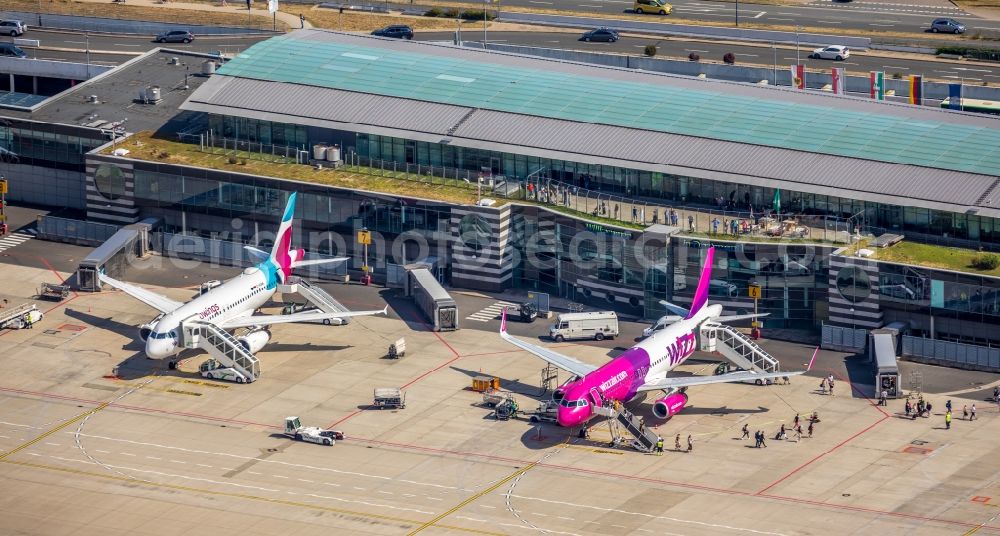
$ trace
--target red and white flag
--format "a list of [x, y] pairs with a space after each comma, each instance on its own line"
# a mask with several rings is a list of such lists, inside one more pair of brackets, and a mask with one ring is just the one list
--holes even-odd
[[791, 71], [792, 87], [798, 89], [806, 89], [806, 84], [805, 75], [806, 77], [805, 67], [803, 64], [791, 65]]

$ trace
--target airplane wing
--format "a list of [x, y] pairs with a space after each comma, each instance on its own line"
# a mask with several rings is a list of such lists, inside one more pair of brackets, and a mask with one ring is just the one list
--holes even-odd
[[250, 246], [244, 246], [244, 250], [245, 250], [258, 262], [263, 262], [269, 258], [269, 253], [254, 247]]
[[688, 316], [689, 310], [685, 308], [675, 304], [669, 302], [665, 300], [660, 300], [659, 303], [665, 307], [669, 311], [684, 318]]
[[638, 392], [659, 390], [717, 383], [739, 382], [749, 380], [781, 378], [804, 374], [810, 370], [815, 362], [819, 351], [817, 346], [805, 370], [790, 372], [761, 373], [750, 371], [740, 371], [720, 375], [706, 376], [678, 377], [672, 378], [668, 377], [646, 383], [638, 388]]
[[582, 377], [596, 369], [596, 367], [586, 364], [573, 358], [545, 348], [519, 339], [508, 334], [506, 328], [506, 319], [507, 311], [505, 307], [502, 312], [500, 335], [502, 339], [538, 357], [559, 368], [577, 376]]
[[646, 383], [638, 388], [639, 392], [661, 390], [716, 383], [723, 383], [744, 381], [749, 380], [782, 378], [802, 374], [807, 371], [760, 373], [749, 371], [740, 371], [720, 375], [665, 378]]
[[183, 304], [161, 295], [147, 290], [134, 285], [122, 282], [101, 273], [99, 277], [102, 282], [124, 292], [134, 298], [163, 313], [169, 313], [181, 307]]
[[324, 259], [301, 260], [293, 262], [293, 268], [297, 268], [305, 266], [317, 265], [335, 263], [350, 260], [350, 257], [334, 257], [336, 258]]
[[380, 314], [386, 315], [388, 306], [382, 310], [354, 311], [331, 313], [327, 313], [315, 311], [296, 313], [288, 315], [262, 315], [234, 318], [218, 324], [220, 328], [229, 329], [269, 325], [283, 323], [292, 323], [344, 318], [359, 316], [367, 316]]
[[762, 313], [760, 314], [731, 315], [716, 317], [714, 320], [718, 322], [725, 322], [743, 320], [769, 316], [770, 313]]

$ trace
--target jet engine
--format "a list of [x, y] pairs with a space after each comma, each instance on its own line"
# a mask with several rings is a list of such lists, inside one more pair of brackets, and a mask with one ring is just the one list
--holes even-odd
[[272, 335], [265, 329], [259, 329], [247, 333], [237, 339], [240, 345], [249, 353], [254, 354], [264, 347], [269, 341]]
[[653, 407], [653, 414], [660, 419], [668, 419], [683, 409], [688, 401], [688, 396], [682, 392], [676, 392], [654, 402]]

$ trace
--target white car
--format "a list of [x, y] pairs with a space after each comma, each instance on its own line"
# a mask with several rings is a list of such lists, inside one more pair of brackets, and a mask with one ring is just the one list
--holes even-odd
[[815, 49], [809, 56], [810, 58], [817, 59], [830, 59], [838, 61], [843, 61], [850, 57], [850, 51], [848, 47], [839, 45], [832, 45]]
[[246, 383], [247, 377], [236, 369], [229, 367], [225, 367], [215, 359], [210, 359], [200, 364], [199, 371], [202, 377], [209, 379], [217, 379], [231, 381], [238, 383]]

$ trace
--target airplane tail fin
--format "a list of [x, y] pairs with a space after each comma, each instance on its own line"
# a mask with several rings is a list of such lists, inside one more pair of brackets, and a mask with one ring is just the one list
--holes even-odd
[[714, 258], [714, 247], [710, 247], [707, 252], [701, 275], [696, 290], [690, 309], [685, 319], [692, 319], [707, 303]]
[[280, 223], [269, 259], [276, 267], [282, 281], [286, 280], [290, 274], [295, 262], [302, 259], [305, 252], [301, 249], [291, 249], [292, 227], [297, 193], [293, 191], [289, 198]]

